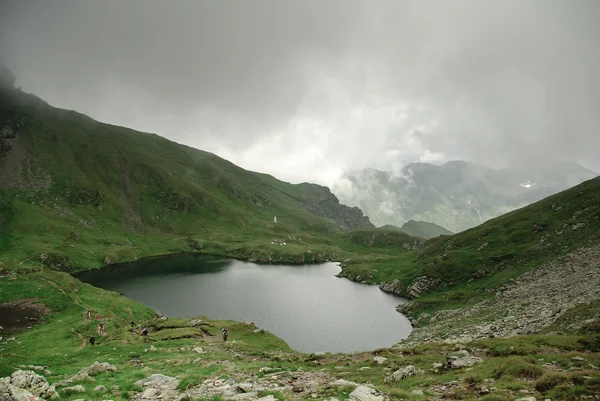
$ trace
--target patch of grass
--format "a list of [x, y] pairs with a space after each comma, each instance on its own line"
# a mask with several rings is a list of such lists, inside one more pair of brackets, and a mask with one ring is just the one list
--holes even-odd
[[535, 386], [536, 391], [543, 393], [545, 393], [557, 386], [561, 384], [565, 383], [569, 381], [569, 377], [565, 374], [553, 373], [547, 373], [538, 380], [536, 381]]
[[525, 361], [521, 358], [515, 357], [504, 358], [502, 365], [494, 370], [493, 375], [494, 379], [499, 379], [504, 376], [509, 376], [524, 379], [535, 379], [541, 377], [544, 373], [544, 369], [541, 367]]

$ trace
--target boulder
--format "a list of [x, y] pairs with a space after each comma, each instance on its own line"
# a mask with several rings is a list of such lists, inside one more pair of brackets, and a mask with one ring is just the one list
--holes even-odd
[[385, 383], [394, 383], [399, 381], [408, 377], [414, 376], [417, 372], [417, 371], [413, 365], [409, 365], [405, 367], [397, 370], [387, 377], [384, 380]]
[[50, 386], [46, 379], [43, 376], [39, 375], [32, 371], [16, 370], [8, 379], [8, 384], [20, 389], [22, 389], [34, 395], [45, 399], [58, 397], [58, 393], [56, 391], [54, 386]]
[[103, 392], [103, 393], [108, 391], [108, 390], [105, 386], [101, 385], [99, 385], [94, 388], [95, 393], [96, 392]]
[[359, 386], [357, 383], [342, 379], [338, 379], [331, 383], [332, 386], [339, 387], [347, 387], [345, 386], [355, 387]]
[[375, 390], [369, 387], [364, 386], [360, 386], [350, 393], [349, 397], [349, 401], [388, 401], [389, 399], [385, 394], [377, 390]]
[[388, 359], [384, 357], [378, 356], [377, 355], [374, 359], [374, 363], [375, 362], [378, 364], [382, 364], [386, 363]]
[[192, 351], [194, 351], [199, 354], [203, 354], [204, 352], [203, 348], [201, 347], [196, 347], [192, 349], [194, 350]]
[[10, 384], [8, 378], [2, 378], [0, 381], [0, 400], [15, 401], [42, 401], [42, 399], [34, 395], [30, 392], [24, 389], [14, 386]]
[[469, 367], [475, 364], [481, 363], [484, 361], [480, 358], [471, 356], [466, 356], [468, 357], [461, 357], [450, 361], [449, 364], [450, 368], [454, 369], [458, 369], [466, 367]]

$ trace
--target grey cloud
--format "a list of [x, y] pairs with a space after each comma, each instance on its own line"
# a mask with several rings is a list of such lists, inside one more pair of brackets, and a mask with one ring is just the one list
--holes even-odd
[[600, 79], [599, 2], [593, 0], [557, 1], [333, 1], [169, 2], [165, 1], [92, 2], [70, 1], [3, 1], [0, 19], [0, 57], [15, 73], [21, 86], [56, 105], [79, 110], [101, 120], [158, 133], [187, 144], [215, 152], [247, 168], [268, 172], [285, 179], [330, 182], [345, 169], [372, 166], [391, 170], [409, 161], [459, 158], [498, 166], [572, 159], [600, 172]]

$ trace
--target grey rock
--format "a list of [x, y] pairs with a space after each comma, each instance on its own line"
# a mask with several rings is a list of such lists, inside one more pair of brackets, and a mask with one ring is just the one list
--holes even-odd
[[105, 386], [101, 385], [99, 385], [94, 388], [94, 391], [99, 392], [107, 392], [108, 390]]
[[199, 354], [203, 354], [204, 352], [203, 348], [201, 347], [196, 347], [192, 349], [194, 350], [192, 351], [194, 351]]
[[26, 391], [34, 395], [45, 399], [58, 397], [58, 393], [56, 391], [54, 386], [50, 386], [46, 379], [43, 376], [39, 375], [32, 371], [17, 370], [7, 379], [7, 383], [15, 387]]
[[401, 296], [405, 296], [406, 292], [404, 287], [400, 281], [401, 280], [395, 279], [393, 281], [389, 282], [381, 282], [379, 285], [379, 289], [384, 292], [388, 293], [392, 293]]
[[0, 400], [13, 401], [42, 401], [42, 399], [34, 395], [30, 392], [24, 389], [14, 386], [10, 384], [8, 378], [2, 378], [0, 381]]
[[466, 367], [469, 367], [475, 364], [482, 363], [483, 361], [481, 358], [469, 356], [468, 357], [464, 357], [458, 358], [450, 362], [450, 367], [453, 369], [458, 369]]
[[349, 397], [349, 401], [388, 401], [389, 399], [385, 394], [377, 390], [375, 390], [369, 387], [364, 386], [360, 386], [350, 393]]
[[424, 395], [423, 390], [417, 389], [413, 390], [412, 389], [411, 393], [417, 395]]
[[420, 276], [413, 281], [408, 287], [406, 292], [407, 297], [412, 298], [419, 298], [421, 294], [440, 283], [442, 281], [438, 278], [435, 278], [427, 276]]
[[388, 359], [384, 357], [378, 356], [377, 355], [374, 359], [374, 363], [375, 362], [378, 364], [382, 364], [386, 363]]
[[387, 377], [384, 380], [385, 383], [394, 383], [399, 381], [408, 377], [414, 376], [417, 372], [417, 371], [413, 365], [409, 365], [405, 367], [397, 370]]
[[91, 377], [104, 372], [115, 372], [118, 370], [116, 366], [108, 363], [96, 361], [88, 367], [80, 369], [80, 371], [73, 376], [69, 378], [56, 383], [56, 387], [64, 387], [76, 382], [87, 381], [93, 382], [95, 380]]
[[82, 393], [86, 391], [85, 387], [82, 385], [74, 385], [76, 386], [67, 387], [63, 390], [68, 391], [76, 392], [81, 393]]
[[338, 379], [331, 383], [332, 386], [339, 387], [343, 387], [348, 386], [355, 387], [359, 386], [357, 383], [350, 381], [342, 379]]

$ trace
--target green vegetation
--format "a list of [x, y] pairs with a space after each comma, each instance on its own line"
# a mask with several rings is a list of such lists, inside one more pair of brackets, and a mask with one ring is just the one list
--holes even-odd
[[[11, 273], [1, 278], [0, 302], [4, 302], [43, 295], [38, 302], [52, 309], [41, 324], [13, 333], [3, 329], [0, 358], [0, 376], [6, 376], [23, 365], [45, 366], [51, 373], [43, 375], [52, 383], [57, 383], [96, 361], [108, 362], [117, 366], [119, 371], [97, 374], [94, 382], [77, 382], [86, 388], [85, 398], [90, 400], [127, 399], [145, 388], [134, 383], [154, 373], [162, 373], [179, 379], [177, 390], [183, 392], [209, 380], [232, 380], [236, 383], [266, 380], [286, 386], [291, 377], [306, 377], [316, 381], [326, 376], [326, 384], [341, 379], [359, 383], [370, 383], [394, 399], [418, 400], [423, 398], [412, 390], [422, 390], [425, 395], [449, 399], [475, 400], [489, 392], [485, 399], [516, 399], [524, 391], [541, 398], [568, 399], [596, 394], [599, 384], [597, 371], [592, 366], [600, 365], [600, 356], [588, 348], [594, 336], [524, 336], [507, 339], [491, 339], [458, 345], [429, 343], [406, 349], [385, 349], [350, 355], [308, 355], [294, 352], [282, 341], [269, 333], [253, 333], [254, 325], [236, 322], [219, 322], [204, 318], [190, 327], [189, 319], [166, 319], [157, 317], [153, 311], [116, 293], [95, 288], [82, 283], [65, 273], [45, 269], [27, 274]], [[433, 367], [445, 362], [446, 355], [456, 351], [458, 346], [483, 359], [476, 369], [440, 370]], [[336, 397], [341, 400], [346, 399], [354, 387], [323, 385], [312, 391], [321, 399]], [[385, 383], [384, 379], [394, 370], [411, 365], [424, 372], [395, 383]], [[273, 395], [277, 400], [310, 399], [310, 394], [299, 394], [278, 390], [263, 390], [260, 395]], [[106, 334], [97, 334], [97, 320], [86, 320], [85, 313], [89, 308], [106, 323]], [[82, 394], [60, 389], [62, 399], [71, 400], [81, 398]], [[142, 324], [151, 327], [148, 343], [143, 341], [138, 331]], [[230, 329], [230, 340], [225, 343], [220, 339], [219, 330], [224, 324]], [[109, 388], [109, 394], [93, 391], [98, 384]], [[194, 335], [182, 337], [163, 334], [184, 331]], [[91, 334], [96, 335], [97, 345], [91, 346], [87, 340]], [[129, 323], [132, 318], [137, 321], [137, 329], [131, 333]], [[384, 364], [374, 363], [375, 356], [388, 358]], [[203, 353], [194, 352], [194, 347], [203, 347]], [[7, 341], [8, 336], [15, 336], [16, 341]]]
[[373, 226], [359, 210], [341, 205], [327, 188], [310, 184], [291, 185], [269, 176], [244, 170], [212, 154], [175, 143], [164, 138], [98, 122], [75, 112], [53, 108], [33, 96], [16, 91], [1, 90], [0, 95], [0, 126], [13, 134], [5, 140], [12, 146], [0, 163], [0, 245], [4, 262], [33, 268], [41, 263], [52, 268], [68, 271], [130, 261], [149, 256], [185, 252], [204, 252], [267, 261], [302, 262], [305, 257], [313, 261], [337, 258], [342, 250], [323, 245], [323, 237], [335, 235], [345, 229]]
[[395, 226], [391, 225], [385, 225], [379, 228], [385, 230], [397, 230], [402, 231], [412, 236], [427, 239], [435, 238], [441, 235], [451, 235], [454, 233], [445, 228], [433, 223], [422, 221], [409, 220], [409, 221], [405, 223], [399, 228]]
[[[426, 276], [439, 279], [439, 284], [414, 301], [414, 311], [420, 310], [428, 312], [460, 306], [491, 295], [500, 287], [529, 269], [558, 258], [578, 248], [595, 244], [600, 238], [600, 181], [599, 177], [531, 205], [491, 220], [475, 228], [450, 236], [443, 236], [426, 241], [417, 252], [393, 251], [398, 255], [389, 259], [383, 256], [373, 257], [373, 252], [390, 252], [382, 232], [372, 241], [377, 247], [370, 248], [371, 254], [357, 262], [353, 260], [346, 263], [342, 275], [354, 279], [358, 276], [363, 280], [374, 283], [398, 279], [401, 283], [400, 288], [406, 288], [417, 276]], [[593, 304], [573, 313], [582, 314], [589, 313], [590, 308], [598, 308]]]
[[[525, 393], [557, 399], [576, 399], [597, 394], [600, 339], [593, 323], [574, 335], [544, 335], [484, 340], [458, 345], [427, 343], [404, 349], [394, 348], [350, 355], [306, 355], [292, 351], [287, 344], [269, 333], [255, 334], [253, 324], [161, 318], [151, 309], [117, 294], [82, 283], [66, 273], [157, 255], [188, 252], [202, 252], [258, 261], [302, 263], [334, 260], [343, 262], [342, 276], [372, 284], [397, 280], [402, 290], [421, 275], [439, 280], [414, 301], [413, 317], [424, 317], [423, 312], [454, 308], [491, 296], [497, 289], [524, 272], [578, 248], [597, 243], [600, 233], [600, 177], [459, 234], [424, 240], [400, 231], [373, 228], [359, 210], [341, 206], [327, 188], [309, 184], [292, 185], [262, 174], [246, 171], [212, 154], [186, 147], [157, 136], [100, 123], [74, 112], [56, 109], [27, 94], [3, 90], [0, 94], [0, 133], [11, 132], [0, 141], [0, 309], [13, 320], [0, 329], [0, 377], [27, 366], [44, 374], [51, 383], [57, 383], [96, 361], [114, 363], [119, 371], [100, 373], [93, 382], [80, 382], [86, 389], [85, 399], [129, 399], [145, 389], [135, 382], [157, 372], [178, 378], [177, 390], [183, 392], [209, 380], [241, 382], [267, 380], [284, 387], [295, 381], [312, 380], [320, 384], [313, 389], [288, 392], [270, 389], [260, 393], [279, 399], [347, 398], [354, 386], [330, 384], [336, 379], [369, 383], [395, 399], [513, 399]], [[484, 360], [476, 369], [443, 369], [447, 356], [461, 347]], [[600, 305], [595, 301], [568, 310], [556, 324], [557, 331], [572, 320], [595, 319]], [[383, 382], [392, 371], [411, 365], [423, 372], [395, 383]], [[97, 333], [97, 320], [85, 318], [87, 309], [106, 323], [106, 334]], [[138, 331], [141, 324], [151, 327], [149, 342], [144, 342]], [[230, 342], [220, 341], [219, 328], [226, 324], [230, 331]], [[61, 390], [62, 399], [73, 400], [83, 396], [70, 390]], [[93, 391], [98, 383], [108, 387], [109, 395]], [[388, 358], [385, 364], [374, 363], [374, 355]], [[98, 339], [94, 347], [87, 341], [92, 334]], [[208, 395], [203, 399], [222, 400], [221, 396]], [[130, 330], [130, 320], [138, 322], [135, 331]]]

